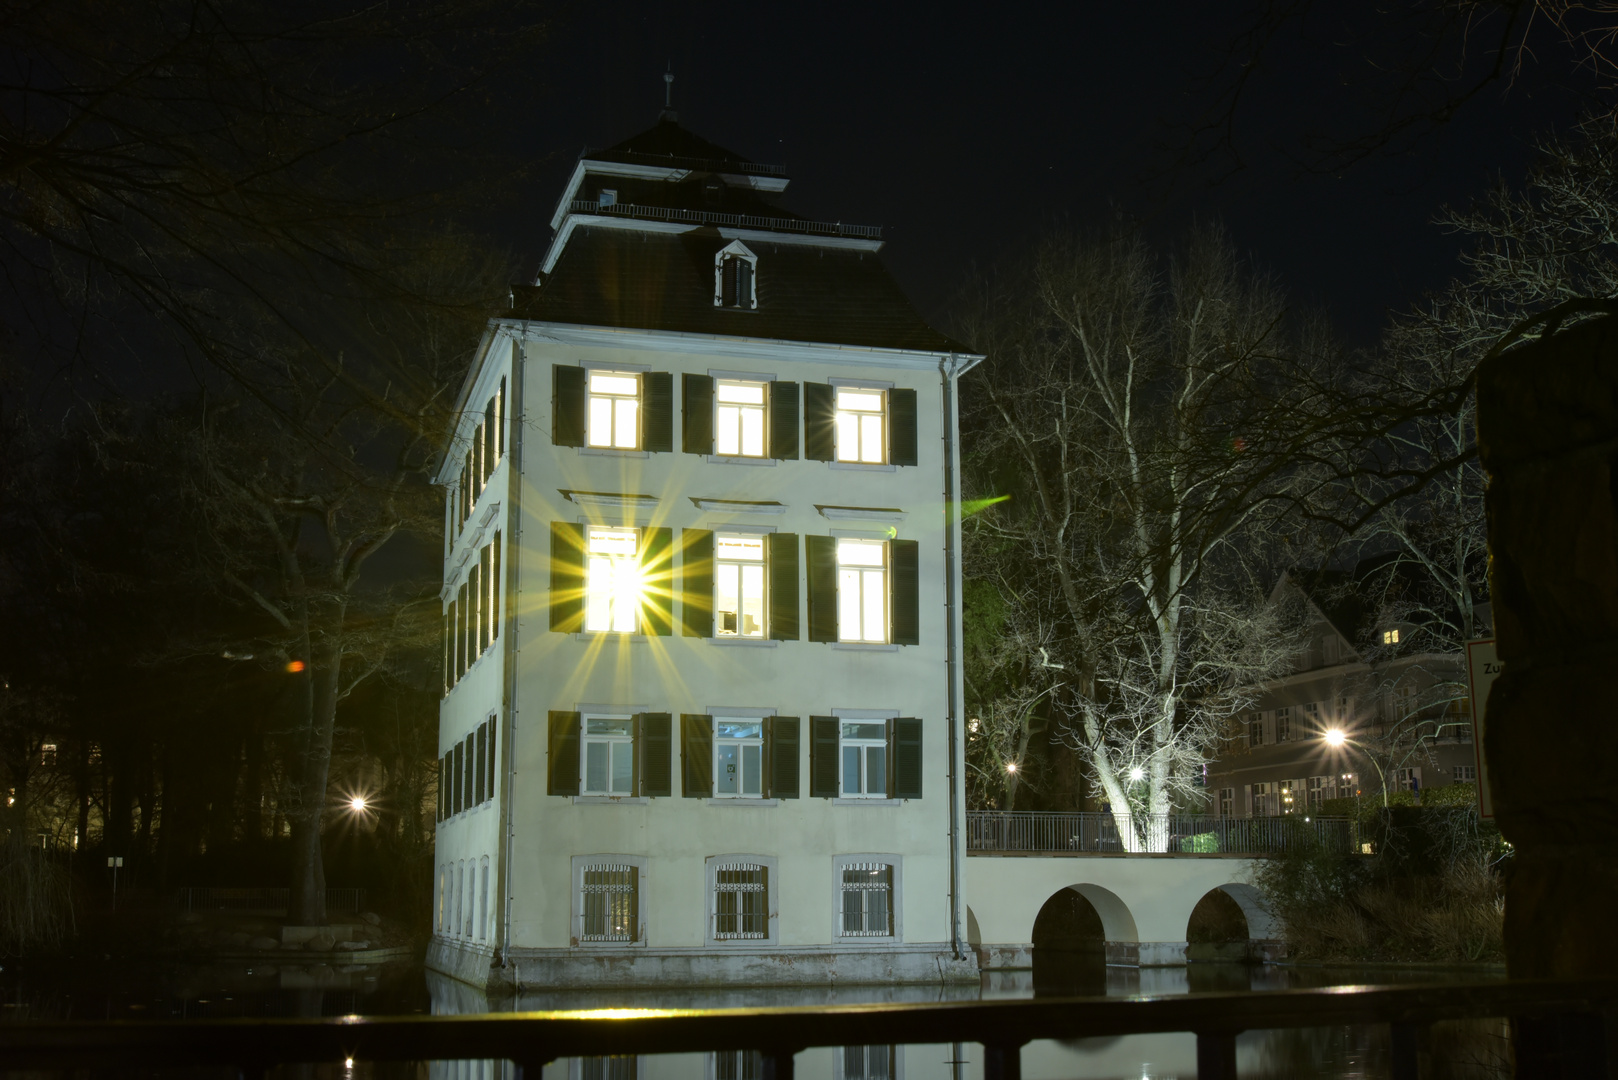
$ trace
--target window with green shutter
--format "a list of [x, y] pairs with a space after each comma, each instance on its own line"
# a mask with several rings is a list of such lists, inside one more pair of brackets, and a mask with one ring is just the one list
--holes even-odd
[[683, 529], [681, 536], [680, 571], [681, 623], [683, 636], [712, 637], [714, 632], [713, 598], [714, 594], [714, 534], [709, 530]]
[[640, 745], [637, 756], [640, 762], [640, 794], [649, 797], [667, 797], [671, 795], [672, 767], [672, 715], [662, 713], [646, 713], [639, 718]]
[[769, 587], [769, 636], [771, 640], [794, 641], [799, 640], [799, 576], [798, 535], [790, 533], [767, 534], [765, 539]]
[[584, 539], [583, 525], [566, 522], [551, 522], [549, 624], [551, 630], [570, 633], [580, 631], [583, 625], [585, 592]]
[[897, 718], [889, 721], [890, 743], [891, 781], [889, 787], [891, 797], [901, 799], [918, 799], [922, 797], [923, 782], [922, 721], [917, 718]]
[[705, 714], [682, 714], [682, 796], [689, 798], [709, 798], [712, 792], [713, 717]]
[[682, 451], [689, 454], [709, 455], [713, 453], [714, 439], [713, 412], [713, 378], [706, 375], [688, 373], [682, 376]]
[[767, 719], [767, 737], [770, 777], [768, 795], [773, 798], [798, 798], [800, 794], [800, 759], [799, 718], [778, 716]]
[[588, 374], [587, 370], [578, 366], [553, 365], [552, 443], [559, 446], [580, 447], [585, 446]]
[[548, 794], [554, 796], [575, 796], [579, 794], [580, 767], [580, 738], [581, 714], [577, 712], [551, 711], [548, 718]]
[[836, 717], [812, 716], [811, 721], [811, 785], [810, 796], [816, 798], [837, 798], [838, 792], [840, 739], [839, 734], [840, 722]]
[[768, 405], [770, 457], [779, 460], [796, 460], [799, 456], [799, 385], [794, 382], [777, 382], [769, 383]]

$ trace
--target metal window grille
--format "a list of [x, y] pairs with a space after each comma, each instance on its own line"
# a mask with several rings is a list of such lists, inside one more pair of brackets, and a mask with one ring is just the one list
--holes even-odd
[[756, 864], [721, 864], [716, 871], [715, 919], [714, 934], [716, 939], [762, 939], [768, 936], [767, 902], [768, 898], [767, 868]]
[[761, 1080], [763, 1073], [762, 1052], [754, 1050], [714, 1052], [714, 1080]]
[[581, 938], [586, 941], [637, 941], [638, 903], [638, 867], [622, 865], [601, 865], [585, 868], [583, 872], [582, 892], [583, 925]]
[[844, 866], [842, 873], [842, 932], [844, 936], [885, 937], [892, 936], [892, 865], [879, 863], [861, 863]]
[[894, 1064], [895, 1054], [893, 1045], [874, 1045], [870, 1046], [846, 1046], [841, 1048], [842, 1058], [842, 1080], [891, 1080], [895, 1073]]
[[601, 1057], [588, 1057], [580, 1059], [580, 1080], [636, 1080], [637, 1072], [637, 1057], [630, 1055], [617, 1055]]

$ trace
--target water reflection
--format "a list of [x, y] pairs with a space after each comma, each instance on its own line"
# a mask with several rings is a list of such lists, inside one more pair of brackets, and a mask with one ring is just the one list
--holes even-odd
[[[891, 986], [560, 992], [525, 989], [519, 996], [492, 999], [463, 984], [427, 973], [433, 1013], [442, 1015], [508, 1011], [596, 1008], [719, 1008], [1033, 998], [1077, 995], [1152, 996], [1211, 991], [1262, 991], [1367, 983], [1470, 981], [1490, 976], [1479, 971], [1202, 963], [1170, 968], [1108, 967], [1097, 949], [1037, 952], [1033, 971], [1003, 971], [986, 974], [981, 987]], [[1389, 1076], [1389, 1047], [1386, 1027], [1251, 1031], [1238, 1038], [1238, 1069], [1243, 1078], [1321, 1077], [1336, 1080]], [[1196, 1077], [1196, 1040], [1190, 1033], [1031, 1042], [1022, 1051], [1024, 1080], [1159, 1080]], [[798, 1054], [794, 1070], [799, 1080], [982, 1080], [982, 1052], [975, 1043], [900, 1046], [818, 1048]], [[546, 1067], [543, 1080], [756, 1080], [761, 1074], [757, 1055], [722, 1053], [560, 1061]], [[1434, 1026], [1428, 1075], [1436, 1080], [1491, 1080], [1510, 1076], [1505, 1025], [1480, 1021]], [[513, 1073], [501, 1062], [434, 1063], [432, 1080], [509, 1080]]]

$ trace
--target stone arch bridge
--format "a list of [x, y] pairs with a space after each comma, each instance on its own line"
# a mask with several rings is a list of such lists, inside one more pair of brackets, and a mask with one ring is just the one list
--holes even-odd
[[[1137, 853], [1117, 851], [1118, 845], [1080, 841], [1110, 827], [1110, 815], [975, 812], [968, 815], [968, 850], [963, 875], [967, 937], [985, 969], [1033, 968], [1035, 945], [1068, 950], [1086, 946], [1103, 953], [1108, 966], [1172, 966], [1198, 959], [1275, 959], [1282, 955], [1279, 928], [1253, 882], [1260, 862], [1291, 844], [1304, 841], [1348, 849], [1348, 822], [1335, 820], [1229, 819], [1216, 831], [1220, 842], [1166, 840], [1149, 846], [1179, 850]], [[1223, 925], [1228, 929], [1238, 908], [1246, 940], [1228, 938], [1219, 946], [1191, 945], [1193, 915], [1221, 909], [1230, 914]], [[1216, 834], [1203, 820], [1174, 830], [1175, 836], [1204, 837]]]

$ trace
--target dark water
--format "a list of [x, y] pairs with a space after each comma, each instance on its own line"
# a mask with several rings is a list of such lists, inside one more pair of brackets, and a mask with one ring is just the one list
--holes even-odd
[[[1336, 985], [1460, 981], [1503, 976], [1489, 971], [1359, 967], [1338, 968], [1205, 964], [1157, 969], [1104, 968], [1080, 958], [1047, 962], [1036, 972], [996, 973], [977, 986], [919, 986], [808, 988], [742, 988], [699, 991], [525, 992], [517, 999], [496, 1000], [411, 964], [329, 966], [245, 965], [132, 965], [113, 962], [0, 970], [0, 1022], [69, 1019], [149, 1019], [266, 1016], [461, 1014], [537, 1009], [666, 1007], [724, 1007], [1025, 998], [1074, 994], [1156, 995], [1203, 991], [1259, 991]], [[1386, 1027], [1248, 1031], [1237, 1040], [1241, 1077], [1379, 1078], [1390, 1075]], [[1196, 1038], [1189, 1033], [1030, 1043], [1023, 1051], [1024, 1080], [1194, 1078]], [[800, 1080], [982, 1080], [982, 1054], [977, 1044], [810, 1050], [798, 1056], [796, 1071]], [[547, 1067], [544, 1080], [755, 1080], [755, 1063], [709, 1055], [667, 1055], [611, 1065], [562, 1061]], [[1473, 1080], [1505, 1076], [1505, 1026], [1492, 1020], [1434, 1027], [1428, 1077]], [[499, 1062], [432, 1063], [425, 1071], [430, 1080], [497, 1080], [510, 1072]], [[313, 1075], [358, 1080], [373, 1075], [362, 1061], [353, 1068], [320, 1068]]]

